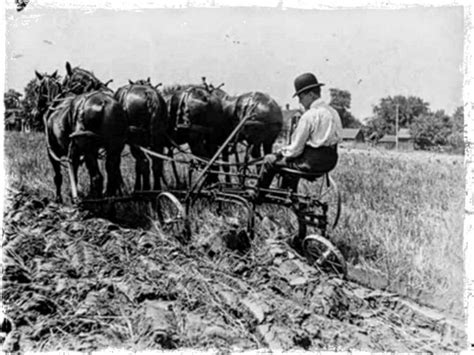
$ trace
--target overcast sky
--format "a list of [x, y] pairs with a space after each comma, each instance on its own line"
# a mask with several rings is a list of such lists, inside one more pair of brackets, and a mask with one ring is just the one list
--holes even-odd
[[174, 83], [199, 82], [202, 75], [215, 84], [225, 83], [225, 89], [233, 94], [256, 90], [268, 92], [282, 105], [288, 104], [297, 108], [297, 100], [292, 98], [294, 77], [303, 72], [310, 71], [326, 84], [323, 96], [328, 99], [328, 89], [333, 87], [350, 91], [352, 95], [352, 112], [359, 120], [371, 115], [373, 106], [383, 97], [397, 94], [418, 96], [430, 103], [432, 109], [444, 109], [451, 114], [462, 102], [463, 73], [463, 7], [423, 7], [393, 10], [301, 10], [261, 8], [207, 8], [157, 9], [137, 11], [62, 9], [47, 9], [35, 7], [33, 3], [21, 12], [7, 10], [5, 89], [13, 88], [22, 92], [25, 85], [34, 75], [34, 71], [51, 72], [57, 69], [63, 76], [65, 61], [92, 70], [103, 81], [113, 78], [112, 88], [126, 84], [126, 80], [151, 77], [153, 82]]

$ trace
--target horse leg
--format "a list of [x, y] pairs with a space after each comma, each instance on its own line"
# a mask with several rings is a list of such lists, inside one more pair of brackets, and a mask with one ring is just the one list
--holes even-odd
[[[159, 158], [154, 157], [152, 163], [153, 175], [153, 179], [154, 181], [153, 188], [156, 192], [157, 191], [161, 190], [161, 178], [163, 174], [163, 160]], [[159, 154], [164, 154], [164, 148], [163, 144], [158, 146], [154, 147], [154, 151]]]
[[142, 170], [143, 186], [143, 190], [148, 191], [151, 189], [150, 178], [150, 162], [145, 154], [142, 151], [141, 155], [142, 163]]
[[58, 203], [62, 203], [62, 197], [61, 190], [62, 182], [61, 163], [54, 158], [48, 148], [48, 155], [54, 170], [54, 181], [56, 189], [56, 202]]
[[94, 198], [99, 198], [102, 196], [103, 186], [103, 177], [100, 172], [96, 154], [92, 153], [87, 153], [85, 156], [85, 161], [90, 177], [90, 196]]
[[116, 147], [107, 149], [106, 167], [107, 177], [107, 181], [106, 196], [112, 196], [116, 194], [120, 191], [120, 186], [123, 180], [120, 168], [121, 154], [123, 149], [123, 145], [119, 147]]
[[78, 150], [76, 146], [71, 142], [69, 146], [68, 159], [69, 159], [68, 164], [68, 171], [70, 180], [71, 188], [71, 193], [74, 204], [78, 199], [78, 191], [77, 174], [80, 163], [80, 155]]
[[133, 146], [130, 146], [131, 153], [135, 160], [135, 185], [134, 190], [139, 192], [142, 188], [143, 170], [144, 170], [143, 165], [143, 154], [139, 148], [135, 146], [131, 145]]
[[[252, 146], [251, 153], [250, 153], [253, 158], [257, 159], [261, 157], [261, 149], [262, 143], [257, 143]], [[271, 154], [271, 151], [270, 152]]]
[[267, 155], [272, 153], [273, 143], [273, 141], [268, 141], [263, 143], [264, 154]]

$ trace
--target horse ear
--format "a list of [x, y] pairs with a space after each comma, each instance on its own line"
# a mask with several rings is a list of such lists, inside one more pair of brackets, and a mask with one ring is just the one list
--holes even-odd
[[149, 76], [147, 79], [148, 84], [149, 83], [151, 83], [151, 80]]
[[128, 80], [130, 85], [134, 85], [134, 82], [129, 79]]
[[57, 69], [52, 75], [52, 77], [57, 78], [57, 73], [58, 75], [57, 71]]
[[72, 69], [71, 65], [67, 60], [66, 65], [66, 70], [68, 75], [71, 76], [72, 74]]
[[43, 78], [43, 75], [42, 75], [38, 72], [35, 70], [35, 74], [39, 81], [40, 79], [40, 82]]

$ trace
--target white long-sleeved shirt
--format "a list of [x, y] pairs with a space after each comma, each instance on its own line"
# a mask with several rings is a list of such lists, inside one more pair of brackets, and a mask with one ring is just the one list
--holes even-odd
[[342, 142], [342, 125], [341, 120], [337, 111], [327, 104], [320, 98], [313, 102], [308, 110], [302, 115], [292, 136], [292, 144], [281, 148], [281, 152], [284, 157], [296, 157], [301, 155], [306, 145], [316, 148], [323, 146], [330, 146]]

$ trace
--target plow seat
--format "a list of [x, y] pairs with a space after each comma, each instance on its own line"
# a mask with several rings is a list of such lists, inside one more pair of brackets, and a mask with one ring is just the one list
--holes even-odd
[[285, 174], [292, 175], [296, 177], [304, 179], [309, 181], [313, 181], [320, 177], [325, 176], [327, 177], [328, 172], [307, 172], [289, 168], [283, 168], [279, 169], [279, 174]]

